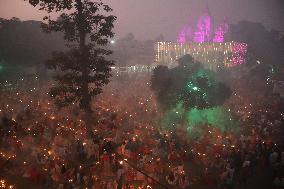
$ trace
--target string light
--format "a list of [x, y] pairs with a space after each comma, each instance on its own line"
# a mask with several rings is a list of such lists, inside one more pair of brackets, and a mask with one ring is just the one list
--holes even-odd
[[189, 53], [195, 60], [205, 64], [211, 69], [215, 70], [220, 67], [231, 67], [242, 64], [245, 64], [246, 62], [247, 44], [243, 43], [234, 42], [220, 43], [188, 43], [180, 44], [182, 43], [160, 42], [155, 43], [155, 49], [156, 55], [155, 62], [158, 64], [162, 64], [166, 63], [169, 65], [173, 64], [177, 59]]

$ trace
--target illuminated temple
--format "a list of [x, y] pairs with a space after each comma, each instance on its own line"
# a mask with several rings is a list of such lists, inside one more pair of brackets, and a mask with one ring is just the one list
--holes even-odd
[[183, 28], [178, 35], [177, 42], [157, 42], [155, 45], [155, 50], [156, 54], [155, 61], [156, 63], [169, 66], [173, 66], [176, 64], [176, 60], [182, 56], [188, 54], [192, 55], [195, 60], [200, 62], [204, 64], [209, 68], [215, 70], [219, 67], [231, 67], [242, 64], [246, 63], [247, 44], [227, 40], [228, 36], [229, 29], [229, 25], [226, 17], [221, 24], [214, 28], [212, 18], [208, 6], [200, 17], [197, 22], [197, 26], [194, 30], [189, 26]]

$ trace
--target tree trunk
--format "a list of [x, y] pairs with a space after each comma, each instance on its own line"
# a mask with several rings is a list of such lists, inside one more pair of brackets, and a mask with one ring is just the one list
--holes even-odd
[[91, 138], [93, 133], [92, 128], [92, 116], [91, 101], [91, 97], [89, 93], [89, 84], [88, 79], [90, 72], [88, 65], [86, 42], [86, 32], [84, 31], [84, 27], [85, 19], [83, 15], [83, 4], [81, 0], [76, 0], [77, 6], [78, 16], [79, 24], [78, 22], [79, 32], [79, 48], [81, 52], [81, 58], [80, 62], [81, 62], [82, 81], [82, 86], [81, 91], [82, 93], [80, 105], [81, 107], [84, 111], [84, 119], [86, 126], [87, 132], [87, 136]]
[[96, 123], [96, 120], [93, 115], [93, 112], [91, 112], [85, 111], [84, 114], [83, 118], [86, 125], [86, 134], [88, 138], [93, 138], [93, 127]]

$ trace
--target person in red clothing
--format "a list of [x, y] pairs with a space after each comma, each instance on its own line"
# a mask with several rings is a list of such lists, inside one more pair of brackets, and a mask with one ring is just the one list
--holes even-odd
[[144, 148], [144, 154], [150, 154], [151, 150], [150, 152], [150, 149], [148, 145], [145, 145]]
[[176, 185], [177, 179], [173, 172], [169, 172], [171, 173], [167, 176], [166, 175], [166, 179], [168, 183], [168, 184], [172, 185]]
[[204, 179], [204, 183], [209, 187], [213, 187], [214, 185], [214, 178], [213, 180], [211, 173], [210, 175], [210, 171], [209, 173], [207, 168], [206, 168], [203, 179]]
[[33, 182], [38, 182], [39, 172], [35, 169], [37, 168], [32, 168], [30, 171], [29, 175], [30, 175], [29, 179]]
[[177, 152], [173, 151], [168, 155], [168, 159], [172, 162], [175, 162], [179, 160], [179, 154]]
[[104, 153], [102, 156], [103, 166], [103, 173], [107, 175], [110, 175], [111, 173], [111, 168], [110, 159], [110, 155], [105, 152]]
[[179, 180], [178, 182], [179, 182], [180, 189], [181, 187], [183, 189], [188, 187], [189, 185], [189, 181], [187, 177], [188, 176], [182, 175]]

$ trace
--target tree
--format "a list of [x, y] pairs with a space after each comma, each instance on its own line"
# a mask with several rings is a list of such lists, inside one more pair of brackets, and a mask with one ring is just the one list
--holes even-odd
[[232, 24], [230, 27], [230, 38], [234, 41], [243, 42], [248, 44], [248, 65], [250, 66], [256, 64], [257, 60], [265, 64], [272, 64], [276, 66], [282, 66], [282, 62], [284, 61], [283, 49], [284, 45], [283, 41], [281, 42], [280, 32], [276, 31], [270, 31], [265, 28], [262, 24], [246, 21], [241, 21], [236, 24]]
[[247, 64], [232, 69], [234, 73], [238, 76], [234, 83], [239, 83], [240, 86], [238, 88], [242, 91], [249, 91], [252, 98], [251, 100], [255, 100], [257, 96], [264, 96], [271, 95], [273, 86], [271, 81], [276, 80], [284, 80], [283, 74], [284, 66], [283, 67], [284, 57], [284, 38], [279, 31], [269, 30], [265, 28], [262, 24], [246, 21], [240, 21], [239, 23], [231, 25], [230, 30], [231, 40], [241, 42], [248, 43], [248, 57]]
[[201, 109], [212, 108], [212, 107], [222, 105], [226, 99], [230, 97], [231, 91], [229, 87], [223, 83], [216, 80], [215, 72], [204, 68], [202, 64], [197, 62], [194, 62], [192, 57], [190, 55], [186, 55], [178, 60], [179, 64], [176, 68], [170, 69], [164, 66], [159, 66], [155, 69], [151, 79], [151, 86], [152, 90], [156, 93], [157, 99], [160, 105], [164, 110], [168, 110], [174, 108], [179, 104], [182, 104], [183, 108], [187, 111], [193, 108]]
[[[224, 120], [230, 120], [229, 115], [222, 111], [220, 107], [224, 102], [224, 101], [230, 97], [231, 91], [227, 85], [221, 82], [217, 81], [215, 72], [204, 68], [202, 64], [193, 60], [192, 56], [188, 55], [185, 55], [178, 60], [178, 66], [171, 69], [164, 66], [159, 66], [155, 68], [151, 80], [151, 87], [155, 94], [160, 108], [162, 110], [163, 114], [160, 121], [162, 126], [170, 129], [175, 128], [175, 125], [181, 124], [182, 128], [190, 129], [194, 125], [199, 126], [205, 123], [211, 124], [217, 126], [216, 122], [213, 123], [211, 119], [213, 115], [218, 115], [217, 119], [223, 120], [221, 125], [226, 128]], [[196, 117], [200, 118], [196, 122]]]
[[[80, 108], [85, 112], [87, 129], [90, 135], [92, 132], [89, 119], [92, 112], [91, 104], [92, 98], [102, 92], [102, 87], [108, 83], [111, 76], [111, 66], [115, 63], [107, 58], [112, 52], [104, 48], [103, 47], [109, 43], [109, 39], [114, 36], [113, 29], [116, 17], [108, 14], [113, 10], [101, 1], [94, 2], [90, 0], [29, 0], [29, 3], [35, 6], [39, 6], [41, 10], [45, 10], [49, 12], [57, 12], [68, 11], [68, 13], [62, 13], [57, 20], [51, 20], [49, 16], [44, 17], [44, 20], [48, 22], [42, 26], [45, 32], [59, 31], [63, 32], [65, 40], [68, 42], [69, 50], [65, 52], [54, 52], [52, 58], [46, 62], [49, 69], [59, 70], [59, 74], [54, 77], [57, 84], [50, 89], [50, 95], [55, 99], [55, 103], [60, 107], [71, 105], [73, 103], [78, 103]], [[102, 14], [104, 11], [107, 15]]]
[[13, 18], [9, 20], [4, 19], [0, 19], [0, 62], [2, 58], [3, 67], [3, 71], [0, 75], [0, 79], [7, 80], [13, 79], [13, 77], [18, 79], [24, 72], [33, 67], [43, 66], [43, 62], [50, 57], [52, 51], [60, 51], [65, 49], [64, 42], [61, 33], [55, 32], [50, 35], [42, 32], [41, 27], [41, 22], [37, 21], [21, 21], [17, 18]]

